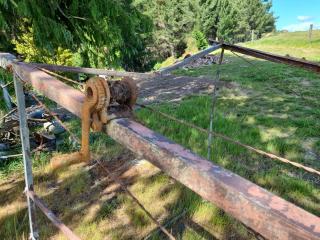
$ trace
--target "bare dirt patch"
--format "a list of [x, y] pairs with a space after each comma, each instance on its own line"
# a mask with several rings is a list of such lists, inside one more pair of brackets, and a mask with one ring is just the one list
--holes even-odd
[[219, 81], [207, 76], [196, 77], [186, 76], [169, 75], [155, 78], [140, 80], [136, 81], [139, 88], [139, 96], [140, 102], [145, 104], [154, 103], [165, 102], [163, 101], [171, 102], [180, 101], [184, 97], [191, 95], [198, 94], [209, 94], [213, 92], [214, 86], [231, 88], [233, 86], [230, 82]]

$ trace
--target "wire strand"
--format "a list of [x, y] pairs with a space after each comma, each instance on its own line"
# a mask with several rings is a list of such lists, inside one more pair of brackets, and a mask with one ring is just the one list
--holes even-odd
[[[170, 240], [176, 240], [175, 237], [166, 230], [151, 214], [140, 202], [124, 185], [120, 179], [118, 179], [112, 175], [108, 169], [103, 166], [101, 162], [97, 159], [96, 160], [97, 162], [104, 172], [108, 174], [108, 175], [114, 182], [118, 183], [123, 190], [124, 191], [134, 200], [137, 204], [148, 216], [161, 230], [163, 233], [167, 235]], [[80, 139], [75, 136], [71, 131], [46, 105], [38, 98], [34, 95], [35, 94], [30, 93], [31, 97], [32, 97], [37, 101], [39, 105], [45, 109], [51, 116], [55, 118], [55, 119], [70, 135], [77, 143], [80, 143]], [[18, 74], [17, 75], [22, 82], [25, 83]]]
[[172, 240], [176, 240], [176, 238], [163, 227], [152, 215], [140, 202], [134, 195], [124, 184], [120, 179], [115, 176], [113, 176], [109, 170], [102, 164], [100, 160], [96, 159], [97, 162], [103, 171], [115, 182], [122, 188], [122, 190], [126, 192], [132, 199], [148, 216], [160, 229], [163, 233], [167, 235], [168, 238]]
[[276, 155], [271, 153], [266, 152], [235, 140], [223, 134], [212, 131], [210, 131], [193, 124], [180, 119], [178, 119], [172, 116], [154, 109], [148, 106], [141, 104], [136, 104], [136, 105], [158, 114], [169, 119], [177, 122], [184, 125], [198, 130], [201, 132], [209, 134], [210, 133], [213, 135], [232, 143], [243, 147], [258, 154], [265, 156], [269, 158], [281, 161], [281, 162], [289, 164], [314, 174], [316, 174], [320, 176], [320, 171], [317, 170], [310, 167], [305, 166], [301, 164]]
[[57, 77], [66, 81], [77, 84], [83, 86], [85, 86], [85, 84], [71, 79], [56, 73], [51, 71], [44, 68], [38, 67], [36, 66], [34, 67], [52, 76]]

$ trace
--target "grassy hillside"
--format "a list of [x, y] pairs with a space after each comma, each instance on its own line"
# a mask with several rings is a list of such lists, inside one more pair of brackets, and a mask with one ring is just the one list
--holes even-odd
[[[235, 56], [231, 52], [226, 52], [227, 63], [221, 66], [221, 81], [228, 83], [229, 88], [220, 88], [215, 109], [214, 130], [240, 141], [320, 170], [320, 75], [296, 68], [246, 57], [251, 64]], [[48, 165], [51, 155], [40, 154], [33, 157], [35, 169], [35, 189], [55, 213], [83, 239], [142, 239], [147, 236], [151, 239], [166, 239], [159, 231], [153, 231], [155, 226], [118, 186], [105, 176], [96, 165], [84, 166], [80, 164], [53, 173]], [[130, 189], [152, 214], [163, 223], [180, 239], [190, 240], [201, 239], [256, 239], [255, 235], [232, 217], [179, 184], [149, 164], [143, 163], [130, 168], [125, 164], [134, 157], [123, 148], [107, 137], [100, 134], [91, 134], [91, 149], [99, 156], [104, 156], [104, 162], [109, 169], [121, 177]], [[262, 157], [214, 137], [211, 161], [240, 175], [320, 217], [320, 178], [290, 166]], [[21, 159], [17, 159], [11, 163], [0, 167], [0, 239], [27, 239], [28, 229], [25, 199], [22, 194], [23, 188], [23, 179]], [[286, 33], [276, 34], [246, 45], [262, 50], [320, 61], [320, 32], [317, 31], [311, 44], [307, 40], [307, 33]], [[206, 158], [207, 142], [207, 135], [162, 118], [145, 110], [140, 110], [136, 112], [137, 118], [146, 125]], [[211, 96], [205, 95], [188, 96], [177, 104], [164, 103], [153, 107], [204, 128], [208, 128], [211, 103]], [[40, 236], [44, 239], [64, 239], [62, 235], [39, 213]], [[174, 74], [195, 76], [208, 75], [215, 78], [217, 65], [187, 71], [179, 70]], [[65, 141], [54, 154], [73, 151], [65, 134]], [[80, 133], [79, 120], [69, 123], [74, 132]], [[173, 220], [177, 215], [181, 218]]]
[[[214, 130], [239, 141], [320, 170], [320, 110], [320, 75], [297, 68], [265, 61], [244, 56], [245, 60], [234, 55], [227, 50], [224, 55], [228, 63], [221, 66], [221, 80], [230, 84], [231, 88], [223, 88], [219, 91], [215, 111]], [[295, 168], [252, 153], [242, 148], [215, 137], [212, 149], [212, 157], [211, 161], [240, 175], [320, 217], [320, 177]], [[249, 47], [280, 54], [298, 57], [304, 57], [309, 60], [320, 61], [320, 32], [316, 31], [312, 43], [306, 41], [307, 32], [291, 33], [281, 33], [269, 36], [258, 41], [242, 44]], [[173, 140], [191, 149], [200, 155], [206, 158], [207, 148], [207, 136], [199, 132], [158, 116], [144, 110], [138, 113], [140, 120], [153, 129], [159, 131]], [[186, 120], [204, 128], [208, 128], [211, 102], [211, 96], [200, 95], [186, 98], [178, 104], [161, 104], [155, 107], [178, 118]], [[223, 214], [201, 223], [213, 234], [218, 229], [228, 232], [228, 226], [234, 226], [234, 222], [229, 218], [222, 220], [227, 215]], [[177, 75], [208, 76], [216, 77], [217, 65], [196, 69], [175, 71]], [[208, 222], [221, 221], [218, 225], [211, 226]], [[202, 204], [196, 206], [202, 208]]]
[[243, 44], [248, 47], [270, 52], [282, 55], [288, 55], [300, 58], [306, 58], [307, 60], [320, 62], [320, 30], [314, 30], [313, 32], [311, 42], [309, 39], [309, 32], [304, 31], [302, 32], [294, 32], [280, 33], [270, 34], [262, 39], [256, 41]]

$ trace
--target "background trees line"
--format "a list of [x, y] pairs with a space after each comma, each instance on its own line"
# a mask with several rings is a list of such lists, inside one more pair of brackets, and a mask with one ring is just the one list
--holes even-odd
[[245, 41], [250, 39], [252, 29], [258, 37], [275, 29], [275, 18], [270, 11], [272, 3], [268, 1], [256, 0], [128, 0], [74, 0], [70, 1], [54, 0], [49, 1], [25, 0], [0, 0], [0, 38], [2, 51], [15, 51], [28, 61], [33, 61], [85, 66], [123, 68], [127, 70], [142, 71], [151, 69], [155, 62], [161, 61], [170, 56], [179, 57], [184, 51], [186, 47], [186, 37], [192, 35], [196, 40], [198, 48], [205, 48], [209, 38], [222, 40], [226, 42]]

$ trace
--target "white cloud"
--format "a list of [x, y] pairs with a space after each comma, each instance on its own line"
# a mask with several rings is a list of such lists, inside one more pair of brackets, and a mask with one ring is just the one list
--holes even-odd
[[298, 16], [297, 18], [298, 20], [303, 22], [312, 20], [314, 18], [311, 16]]
[[310, 24], [313, 24], [313, 29], [320, 29], [320, 23], [316, 23], [308, 21], [307, 22], [303, 22], [295, 24], [293, 24], [283, 27], [282, 30], [287, 30], [291, 32], [296, 31], [305, 31], [309, 30], [310, 26]]

